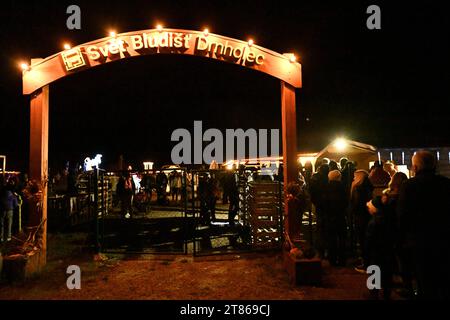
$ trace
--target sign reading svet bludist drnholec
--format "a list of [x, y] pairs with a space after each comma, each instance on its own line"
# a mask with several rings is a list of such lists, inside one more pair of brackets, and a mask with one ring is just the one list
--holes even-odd
[[301, 88], [301, 65], [292, 59], [293, 54], [281, 54], [262, 47], [250, 41], [243, 41], [215, 34], [198, 31], [177, 29], [150, 29], [119, 34], [82, 44], [43, 59], [33, 59], [30, 68], [23, 72], [23, 94], [30, 94], [40, 88], [68, 75], [88, 68], [131, 57], [158, 54], [178, 54], [198, 56], [227, 62], [263, 72], [275, 77], [296, 88]]
[[106, 62], [137, 55], [173, 53], [201, 56], [222, 60], [249, 67], [263, 65], [265, 60], [265, 53], [250, 42], [232, 41], [222, 39], [222, 37], [211, 34], [199, 33], [191, 33], [172, 31], [166, 31], [150, 30], [152, 31], [118, 35], [115, 37], [110, 37], [99, 42], [85, 45], [61, 52], [61, 57], [66, 71], [71, 71], [89, 65], [101, 64]]

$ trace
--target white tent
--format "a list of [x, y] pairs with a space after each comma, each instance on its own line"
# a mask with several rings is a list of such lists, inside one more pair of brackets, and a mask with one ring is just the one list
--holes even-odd
[[351, 140], [343, 139], [337, 139], [329, 144], [316, 155], [316, 164], [320, 163], [321, 159], [327, 158], [331, 160], [335, 160], [337, 163], [343, 157], [345, 157], [352, 161], [356, 162], [357, 168], [362, 169], [368, 170], [370, 162], [378, 160], [377, 148], [374, 146]]

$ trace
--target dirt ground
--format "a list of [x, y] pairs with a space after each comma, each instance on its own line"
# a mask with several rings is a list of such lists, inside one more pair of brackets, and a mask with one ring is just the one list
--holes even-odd
[[[62, 245], [62, 236], [53, 236], [50, 240], [47, 269], [40, 277], [23, 283], [8, 284], [4, 283], [0, 284], [0, 299], [127, 299], [190, 300], [224, 299], [229, 300], [267, 300], [289, 299], [308, 300], [339, 299], [344, 300], [367, 299], [366, 276], [357, 272], [350, 268], [332, 268], [324, 263], [324, 272], [323, 283], [320, 287], [294, 286], [290, 282], [279, 253], [256, 253], [195, 258], [188, 256], [116, 255], [108, 255], [106, 260], [95, 261], [94, 256], [81, 250], [83, 239], [76, 235], [67, 236], [63, 237], [66, 243]], [[81, 290], [70, 290], [66, 288], [67, 268], [71, 264], [79, 265], [81, 269]]]

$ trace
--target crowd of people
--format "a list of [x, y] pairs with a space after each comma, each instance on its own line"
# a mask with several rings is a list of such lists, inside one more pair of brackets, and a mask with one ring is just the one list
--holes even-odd
[[[450, 239], [447, 235], [450, 230], [450, 179], [436, 174], [436, 160], [431, 152], [419, 151], [413, 156], [411, 168], [412, 178], [397, 170], [393, 161], [375, 161], [370, 170], [357, 169], [357, 164], [344, 157], [337, 161], [325, 159], [316, 164], [316, 173], [310, 161], [300, 168], [297, 182], [289, 184], [286, 188], [290, 217], [288, 234], [291, 239], [301, 239], [303, 212], [315, 212], [316, 226], [312, 244], [322, 259], [326, 259], [334, 266], [343, 266], [353, 262], [356, 271], [365, 273], [369, 265], [378, 265], [381, 271], [382, 292], [385, 299], [389, 299], [394, 286], [393, 282], [394, 276], [401, 280], [403, 293], [411, 298], [450, 298], [450, 260], [448, 253]], [[196, 199], [200, 205], [200, 217], [204, 225], [216, 220], [216, 202], [222, 197], [222, 204], [229, 204], [228, 221], [232, 226], [239, 211], [239, 170], [235, 168], [227, 171], [204, 170], [196, 175]], [[191, 173], [183, 174], [174, 170], [167, 173], [160, 171], [155, 174], [143, 174], [141, 181], [142, 190], [151, 200], [152, 190], [156, 191], [157, 204], [167, 205], [170, 195], [173, 202], [182, 201], [185, 194], [194, 194], [191, 184], [194, 177]], [[14, 176], [5, 178], [2, 174], [0, 178], [0, 242], [11, 241], [14, 217], [22, 198], [21, 194], [27, 181]], [[117, 184], [117, 195], [121, 204], [122, 215], [129, 219], [133, 213], [132, 203], [136, 192], [136, 186], [130, 172], [124, 172]], [[249, 176], [249, 180], [282, 180], [282, 165], [274, 176], [259, 176], [255, 173]], [[62, 181], [71, 175], [66, 173], [56, 181]], [[371, 290], [374, 296], [381, 294], [376, 290]]]
[[[450, 276], [448, 272], [450, 265], [448, 256], [450, 223], [450, 179], [436, 174], [436, 160], [431, 152], [419, 151], [412, 157], [412, 171], [414, 176], [410, 180], [403, 172], [396, 172], [395, 163], [376, 161], [369, 171], [356, 168], [356, 164], [345, 158], [340, 159], [339, 163], [325, 158], [318, 166], [317, 172], [312, 173], [308, 164], [300, 170], [299, 189], [289, 185], [287, 191], [289, 197], [296, 200], [292, 203], [300, 203], [299, 199], [306, 199], [303, 204], [291, 207], [300, 225], [303, 212], [307, 210], [308, 202], [314, 205], [317, 229], [314, 245], [321, 258], [329, 260], [330, 264], [335, 266], [346, 265], [350, 258], [356, 258], [355, 269], [365, 273], [369, 265], [377, 265], [381, 271], [381, 281], [383, 297], [389, 300], [393, 287], [393, 276], [397, 274], [403, 286], [400, 291], [411, 298], [450, 298]], [[300, 227], [290, 226], [291, 237], [299, 237]], [[381, 293], [377, 290], [372, 290], [371, 294], [376, 298]]]

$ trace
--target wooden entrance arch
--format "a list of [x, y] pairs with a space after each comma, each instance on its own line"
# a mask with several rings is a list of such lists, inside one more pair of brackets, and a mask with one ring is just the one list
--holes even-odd
[[[48, 176], [49, 90], [50, 83], [68, 75], [111, 62], [138, 56], [156, 54], [177, 54], [199, 56], [235, 64], [265, 73], [281, 80], [282, 133], [284, 172], [284, 186], [296, 179], [297, 158], [296, 160], [296, 121], [295, 88], [301, 88], [301, 65], [295, 61], [293, 54], [280, 54], [257, 45], [252, 42], [247, 42], [205, 32], [175, 29], [150, 29], [119, 34], [79, 45], [73, 48], [65, 50], [43, 59], [32, 59], [30, 67], [23, 71], [23, 95], [31, 95], [30, 140], [30, 158], [29, 167], [31, 179], [42, 182], [46, 181]], [[44, 182], [43, 195], [43, 208], [42, 213], [31, 213], [31, 224], [38, 225], [41, 219], [47, 219], [47, 186]], [[42, 246], [43, 259], [40, 264], [45, 265], [46, 241], [46, 223], [44, 223]]]

